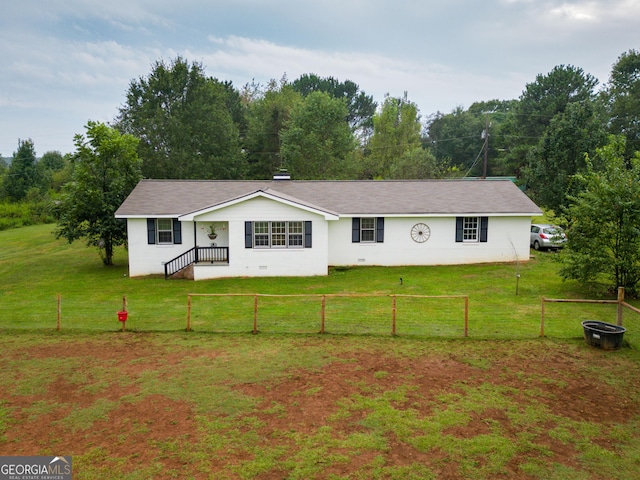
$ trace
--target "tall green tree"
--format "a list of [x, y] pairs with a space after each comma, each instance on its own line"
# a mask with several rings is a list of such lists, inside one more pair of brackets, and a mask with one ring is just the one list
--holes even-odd
[[607, 90], [610, 106], [611, 124], [611, 132], [615, 134], [623, 134], [626, 138], [626, 156], [631, 157], [633, 153], [640, 150], [640, 51], [630, 50], [621, 55], [613, 66]]
[[[482, 120], [481, 132], [483, 132], [480, 138], [483, 144], [483, 151], [482, 156], [484, 156], [484, 135], [488, 135], [487, 150], [487, 176], [520, 176], [520, 166], [511, 164], [508, 158], [508, 149], [510, 142], [510, 138], [507, 133], [508, 127], [513, 120], [513, 114], [519, 104], [518, 100], [495, 100], [475, 102], [469, 107], [469, 113]], [[483, 157], [473, 173], [482, 171], [479, 165], [484, 163]]]
[[422, 128], [417, 105], [409, 101], [405, 92], [404, 98], [398, 98], [387, 96], [379, 111], [374, 117], [374, 131], [368, 144], [369, 155], [364, 159], [365, 167], [364, 177], [369, 178], [389, 178], [394, 162], [408, 152], [422, 148], [421, 132]]
[[505, 162], [518, 171], [527, 166], [529, 152], [540, 140], [554, 117], [558, 114], [563, 113], [569, 104], [591, 101], [595, 98], [595, 88], [598, 83], [597, 79], [586, 73], [580, 68], [569, 65], [560, 65], [553, 68], [551, 72], [545, 75], [539, 74], [534, 82], [527, 84], [514, 111], [513, 121], [505, 125], [502, 132], [512, 140], [504, 147], [509, 151]]
[[58, 208], [59, 220], [55, 236], [66, 238], [70, 243], [81, 238], [86, 239], [87, 245], [97, 247], [105, 265], [113, 265], [113, 248], [126, 243], [126, 224], [124, 220], [114, 218], [114, 213], [142, 177], [140, 160], [137, 153], [138, 139], [131, 135], [124, 134], [103, 124], [89, 121], [86, 127], [86, 136], [78, 134], [73, 138], [76, 150], [71, 159], [73, 167], [73, 178], [65, 187], [63, 196]]
[[523, 93], [520, 98], [516, 112], [519, 130], [526, 138], [531, 139], [535, 144], [542, 135], [556, 114], [564, 112], [568, 105], [572, 103], [579, 103], [592, 100], [596, 94], [594, 90], [598, 83], [597, 79], [590, 74], [585, 73], [582, 68], [571, 66], [560, 65], [553, 68], [551, 72], [546, 75], [537, 75], [535, 82], [527, 84]]
[[[575, 102], [567, 106], [564, 112], [557, 114], [552, 120], [538, 144], [529, 151], [528, 166], [525, 170], [525, 176], [528, 192], [538, 204], [559, 214], [568, 206], [568, 197], [576, 195], [583, 185], [572, 180], [577, 173], [585, 173], [587, 169], [586, 156], [593, 158], [597, 148], [603, 147], [607, 142], [606, 119], [597, 103], [587, 101], [579, 103]], [[591, 169], [602, 169], [601, 165], [591, 163]]]
[[302, 96], [297, 92], [284, 79], [280, 82], [271, 81], [263, 94], [255, 95], [254, 99], [249, 103], [248, 112], [249, 125], [245, 141], [249, 166], [248, 178], [259, 179], [267, 179], [284, 166], [281, 154], [281, 134], [287, 125], [293, 111], [302, 101]]
[[[457, 165], [466, 172], [471, 170], [481, 153], [484, 141], [481, 137], [485, 122], [483, 116], [475, 115], [461, 107], [458, 107], [448, 114], [438, 113], [430, 118], [427, 124], [428, 133], [425, 142], [440, 162], [450, 162]], [[479, 175], [482, 167], [478, 166], [472, 173]]]
[[44, 195], [48, 195], [51, 190], [58, 190], [59, 192], [61, 179], [69, 180], [69, 177], [63, 173], [63, 171], [67, 164], [64, 157], [60, 151], [47, 151], [43, 155], [37, 163], [38, 176], [40, 180], [42, 192]]
[[138, 152], [143, 161], [143, 174], [150, 178], [212, 179], [233, 179], [242, 178], [246, 171], [245, 160], [241, 150], [239, 128], [242, 118], [240, 97], [229, 84], [225, 84], [205, 75], [203, 66], [195, 62], [190, 64], [184, 59], [179, 57], [171, 62], [157, 61], [148, 76], [131, 81], [126, 97], [126, 103], [121, 107], [116, 125], [122, 132], [131, 134], [140, 139]]
[[360, 139], [364, 141], [370, 136], [373, 130], [373, 117], [375, 114], [377, 105], [372, 96], [370, 96], [363, 92], [357, 84], [349, 80], [341, 81], [332, 77], [320, 77], [313, 73], [311, 74], [304, 74], [292, 82], [293, 89], [305, 97], [314, 92], [325, 92], [335, 98], [343, 99], [347, 107], [347, 119], [355, 135]]
[[294, 108], [285, 129], [281, 134], [281, 151], [285, 166], [296, 179], [338, 179], [352, 177], [354, 167], [353, 158], [356, 142], [351, 129], [346, 120], [347, 108], [343, 100], [334, 98], [323, 92], [313, 92]]
[[38, 164], [40, 168], [52, 171], [59, 171], [65, 167], [65, 161], [64, 157], [61, 152], [57, 151], [48, 151], [43, 154], [39, 161]]
[[33, 141], [29, 140], [19, 140], [17, 150], [13, 155], [10, 167], [9, 167], [4, 185], [5, 193], [10, 201], [18, 202], [25, 199], [30, 189], [40, 187], [40, 182], [35, 149]]
[[452, 166], [446, 161], [438, 161], [434, 155], [428, 149], [420, 148], [415, 148], [406, 152], [394, 162], [391, 166], [388, 178], [401, 180], [408, 179], [425, 179], [448, 178], [459, 177], [463, 175], [457, 166]]
[[484, 141], [485, 129], [489, 134], [487, 175], [515, 175], [516, 171], [509, 166], [503, 159], [506, 148], [505, 138], [501, 130], [518, 101], [514, 100], [506, 101], [492, 100], [484, 102], [475, 102], [466, 111], [461, 107], [456, 108], [447, 115], [439, 112], [429, 118], [426, 126], [427, 134], [423, 143], [432, 150], [438, 161], [455, 165], [465, 174], [479, 176], [483, 171]]
[[640, 153], [629, 162], [625, 158], [625, 140], [623, 136], [612, 137], [606, 146], [597, 150], [596, 156], [599, 163], [604, 165], [604, 171], [597, 171], [590, 167], [586, 173], [576, 175], [576, 179], [584, 184], [582, 191], [576, 196], [571, 198], [572, 202], [567, 216], [569, 222], [568, 241], [565, 251], [563, 265], [559, 273], [566, 279], [575, 279], [585, 283], [598, 281], [601, 276], [608, 281], [611, 289], [622, 286], [631, 293], [635, 293], [637, 284], [640, 279]]
[[5, 184], [7, 177], [8, 165], [4, 158], [0, 154], [0, 201], [4, 200], [7, 195], [5, 191]]

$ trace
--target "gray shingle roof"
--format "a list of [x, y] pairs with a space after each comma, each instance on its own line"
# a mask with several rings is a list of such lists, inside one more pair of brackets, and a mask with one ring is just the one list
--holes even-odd
[[468, 214], [539, 215], [541, 210], [510, 180], [415, 180], [393, 181], [299, 181], [293, 180], [243, 181], [155, 180], [142, 180], [115, 213], [119, 217], [182, 215], [199, 211], [261, 191], [314, 208], [344, 216], [368, 214], [373, 215], [429, 215]]

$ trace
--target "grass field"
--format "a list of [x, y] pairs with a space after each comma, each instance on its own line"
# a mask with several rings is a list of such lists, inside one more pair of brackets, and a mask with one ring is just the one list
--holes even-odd
[[[604, 293], [558, 279], [552, 253], [542, 253], [523, 265], [337, 269], [324, 278], [232, 279], [199, 282], [127, 278], [125, 251], [117, 251], [115, 267], [103, 267], [95, 250], [54, 240], [47, 225], [0, 231], [0, 455], [72, 455], [76, 479], [283, 479], [434, 479], [438, 478], [611, 479], [640, 479], [640, 356], [635, 348], [639, 321], [632, 312], [625, 313], [625, 347], [611, 353], [587, 346], [582, 339], [581, 319], [615, 320], [615, 306], [554, 304], [547, 310], [546, 338], [539, 338], [540, 298], [605, 298]], [[469, 338], [463, 338], [459, 329], [460, 305], [433, 300], [398, 306], [400, 323], [412, 311], [415, 330], [391, 337], [385, 324], [371, 331], [371, 324], [389, 315], [389, 297], [330, 306], [328, 335], [296, 332], [317, 329], [318, 299], [297, 301], [260, 297], [263, 324], [258, 335], [252, 335], [253, 297], [237, 297], [250, 305], [194, 296], [192, 332], [185, 332], [187, 294], [194, 293], [465, 295], [469, 297]], [[123, 333], [116, 316], [126, 295], [130, 318]], [[62, 329], [56, 332], [57, 294], [62, 295]], [[516, 296], [515, 273], [521, 274]]]
[[[557, 265], [553, 253], [537, 253], [534, 259], [517, 267], [509, 264], [427, 267], [333, 269], [327, 277], [224, 279], [200, 282], [165, 280], [161, 278], [127, 278], [126, 251], [117, 249], [114, 267], [104, 267], [94, 249], [53, 239], [50, 224], [0, 232], [0, 301], [2, 305], [0, 329], [56, 329], [58, 316], [57, 295], [61, 298], [61, 329], [78, 331], [113, 331], [120, 328], [116, 313], [122, 307], [122, 297], [126, 297], [129, 314], [126, 329], [142, 332], [180, 331], [186, 328], [187, 298], [189, 293], [308, 294], [446, 295], [466, 295], [469, 299], [469, 336], [473, 338], [535, 338], [540, 334], [541, 298], [604, 298], [604, 290], [590, 291], [575, 282], [564, 282], [556, 275]], [[398, 333], [424, 336], [459, 337], [464, 333], [464, 300], [413, 299], [398, 296]], [[335, 333], [362, 333], [387, 334], [391, 332], [391, 298], [382, 297], [374, 299], [354, 299], [334, 298], [327, 300], [327, 331]], [[192, 326], [196, 331], [248, 332], [253, 328], [254, 297], [193, 297]], [[260, 299], [260, 330], [265, 333], [316, 332], [320, 330], [320, 297]], [[546, 311], [545, 334], [557, 338], [576, 338], [582, 335], [581, 321], [587, 319], [615, 322], [615, 305], [549, 304]], [[629, 311], [625, 314], [626, 338], [632, 343], [640, 326], [640, 316]], [[520, 275], [516, 296], [516, 272]]]

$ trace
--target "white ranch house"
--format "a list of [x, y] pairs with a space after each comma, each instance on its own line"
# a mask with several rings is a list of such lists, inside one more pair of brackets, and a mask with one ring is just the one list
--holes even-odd
[[[528, 261], [531, 217], [543, 213], [511, 180], [329, 181], [298, 181], [274, 177], [274, 180], [256, 181], [142, 180], [118, 209], [115, 217], [127, 220], [129, 265], [129, 273], [132, 277], [157, 274], [172, 275], [177, 271], [194, 280], [246, 276], [298, 276], [327, 275], [329, 266], [368, 265], [388, 266], [462, 264], [520, 261]], [[211, 226], [215, 228], [216, 238], [210, 240], [208, 233]]]

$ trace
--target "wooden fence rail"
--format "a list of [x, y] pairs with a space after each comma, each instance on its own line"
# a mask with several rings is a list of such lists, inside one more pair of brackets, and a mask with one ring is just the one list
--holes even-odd
[[545, 303], [580, 303], [603, 304], [617, 304], [617, 325], [622, 326], [623, 322], [623, 312], [625, 307], [635, 312], [640, 314], [640, 309], [637, 308], [629, 304], [624, 301], [625, 293], [624, 287], [619, 287], [618, 289], [617, 300], [600, 300], [578, 299], [556, 299], [542, 298], [540, 336], [544, 338], [545, 318]]
[[[259, 315], [261, 306], [259, 298], [288, 298], [295, 297], [318, 300], [320, 305], [319, 316], [320, 333], [326, 333], [327, 311], [327, 301], [333, 298], [388, 298], [392, 301], [389, 309], [390, 333], [396, 336], [398, 315], [403, 315], [397, 307], [397, 300], [401, 298], [428, 299], [464, 299], [464, 337], [469, 337], [469, 297], [465, 295], [431, 295], [377, 294], [361, 294], [345, 293], [323, 294], [293, 294], [289, 295], [279, 294], [230, 293], [192, 293], [187, 295], [187, 308], [186, 331], [192, 331], [192, 297], [253, 297], [253, 326], [252, 330], [255, 335], [258, 331]], [[618, 326], [623, 326], [623, 313], [625, 308], [640, 314], [640, 309], [624, 301], [625, 295], [625, 289], [621, 286], [618, 290], [617, 300], [565, 299], [542, 298], [539, 337], [545, 337], [546, 307], [547, 303], [602, 304], [617, 305], [617, 317], [616, 322]], [[62, 307], [62, 295], [57, 293], [57, 313], [56, 330], [61, 331]], [[122, 311], [127, 311], [127, 298], [122, 296]], [[381, 324], [384, 328], [386, 315], [384, 312], [380, 318], [384, 319]], [[123, 332], [125, 326], [123, 321], [122, 326]], [[421, 326], [423, 322], [418, 322]], [[416, 325], [415, 321], [411, 324]]]
[[294, 294], [290, 295], [278, 294], [251, 294], [235, 293], [213, 294], [192, 293], [187, 296], [187, 317], [186, 330], [191, 332], [192, 297], [254, 297], [253, 326], [253, 333], [257, 335], [258, 329], [259, 297], [286, 298], [298, 297], [305, 298], [317, 298], [320, 302], [320, 333], [325, 333], [326, 313], [326, 306], [327, 298], [370, 298], [391, 297], [391, 335], [397, 335], [396, 318], [397, 314], [396, 303], [397, 298], [442, 299], [464, 299], [464, 337], [468, 336], [469, 303], [467, 295], [446, 295], [434, 296], [418, 295], [374, 294], [351, 294], [347, 293], [341, 294]]

